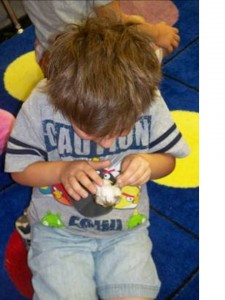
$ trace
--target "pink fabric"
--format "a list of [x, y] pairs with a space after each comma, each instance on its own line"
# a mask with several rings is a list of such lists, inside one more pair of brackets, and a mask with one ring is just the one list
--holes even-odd
[[15, 121], [15, 117], [10, 113], [4, 110], [0, 109], [0, 153], [1, 155], [4, 151], [6, 147], [8, 140], [9, 136]]
[[179, 13], [177, 8], [173, 2], [169, 0], [120, 0], [120, 5], [123, 11], [128, 14], [133, 14], [142, 15], [145, 19], [146, 21], [151, 23], [155, 23], [163, 21], [169, 24], [170, 25], [174, 25], [178, 19], [179, 17]]

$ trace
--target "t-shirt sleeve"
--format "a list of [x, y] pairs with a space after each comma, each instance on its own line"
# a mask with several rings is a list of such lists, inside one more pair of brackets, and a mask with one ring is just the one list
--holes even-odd
[[183, 137], [181, 132], [172, 118], [171, 114], [166, 104], [159, 91], [158, 91], [156, 100], [153, 104], [151, 108], [151, 136], [149, 148], [151, 153], [168, 153], [176, 157], [181, 158], [187, 156], [190, 152], [189, 146]]
[[18, 172], [23, 171], [26, 167], [35, 162], [40, 161], [46, 161], [47, 157], [42, 130], [41, 115], [41, 103], [43, 103], [42, 99], [44, 94], [37, 91], [37, 88], [22, 106], [17, 116], [15, 124], [10, 136], [8, 143], [6, 152], [5, 167], [5, 172]]

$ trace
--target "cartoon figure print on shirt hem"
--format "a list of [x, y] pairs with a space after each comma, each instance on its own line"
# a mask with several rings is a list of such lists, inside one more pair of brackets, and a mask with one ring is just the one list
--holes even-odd
[[[74, 206], [77, 211], [82, 215], [86, 217], [95, 217], [107, 214], [114, 209], [127, 210], [131, 210], [131, 214], [126, 223], [127, 225], [127, 229], [131, 229], [147, 221], [147, 216], [138, 213], [137, 207], [140, 197], [141, 187], [133, 186], [125, 186], [121, 188], [121, 195], [118, 202], [114, 206], [108, 207], [104, 207], [100, 205], [95, 202], [95, 196], [89, 193], [88, 197], [78, 201], [75, 200], [70, 197], [64, 188], [63, 185], [58, 183], [52, 186], [48, 186], [39, 188], [39, 192], [46, 195], [52, 195], [59, 202], [64, 205], [70, 206]], [[41, 223], [46, 226], [48, 226], [60, 228], [65, 226], [61, 218], [60, 212], [54, 213], [50, 211], [47, 211], [45, 216], [41, 219]], [[110, 168], [98, 171], [99, 175], [104, 179], [106, 179], [110, 181], [113, 186], [116, 182], [116, 178], [119, 174], [119, 164], [114, 168], [110, 167]], [[111, 226], [112, 226], [118, 229], [122, 226], [118, 219], [116, 222], [112, 222]], [[93, 160], [97, 160], [95, 157]]]

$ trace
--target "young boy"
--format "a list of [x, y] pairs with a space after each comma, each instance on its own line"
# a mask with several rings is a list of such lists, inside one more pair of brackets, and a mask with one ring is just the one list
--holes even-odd
[[[160, 289], [160, 283], [151, 254], [152, 245], [148, 235], [149, 202], [147, 193], [146, 184], [150, 179], [160, 178], [172, 172], [175, 166], [175, 157], [185, 157], [188, 153], [188, 147], [170, 116], [168, 109], [158, 90], [161, 75], [160, 67], [149, 35], [138, 30], [136, 24], [125, 24], [98, 18], [87, 19], [84, 24], [72, 26], [58, 36], [50, 50], [50, 56], [48, 68], [48, 80], [43, 80], [23, 105], [18, 115], [15, 126], [9, 141], [6, 160], [6, 171], [11, 173], [14, 180], [19, 183], [34, 187], [28, 214], [32, 229], [32, 240], [29, 252], [29, 265], [33, 274], [34, 299], [67, 299], [92, 300], [99, 299], [155, 299]], [[95, 203], [94, 197], [97, 187], [103, 185], [103, 178], [108, 178], [122, 189], [119, 202], [111, 208], [106, 208]]]

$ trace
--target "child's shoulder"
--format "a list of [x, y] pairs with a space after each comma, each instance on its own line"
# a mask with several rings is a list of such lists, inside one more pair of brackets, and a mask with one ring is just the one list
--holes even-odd
[[46, 85], [47, 87], [47, 79], [45, 79], [47, 78], [43, 79], [37, 83], [37, 84], [32, 91], [29, 97], [29, 98], [33, 97], [32, 98], [36, 97], [47, 98]]
[[153, 100], [152, 104], [149, 109], [151, 115], [159, 114], [163, 113], [162, 114], [166, 111], [167, 113], [169, 110], [166, 103], [161, 94], [160, 90], [156, 90], [154, 98], [154, 102]]
[[46, 85], [47, 81], [48, 80], [44, 79], [40, 81], [31, 92], [29, 96], [25, 102], [24, 102], [23, 106], [28, 107], [33, 106], [37, 108], [42, 106], [49, 105], [48, 100], [48, 96], [46, 90]]

